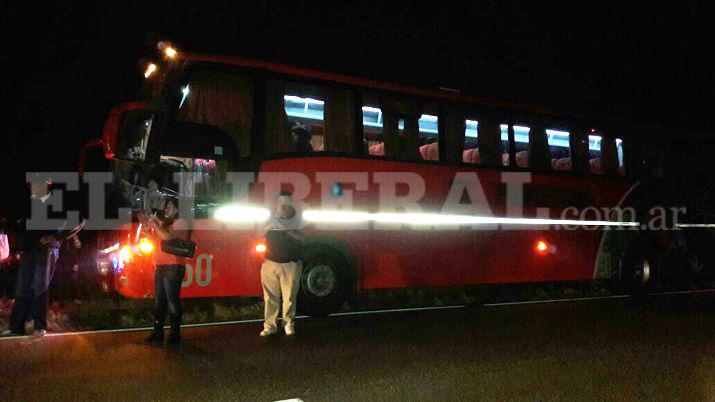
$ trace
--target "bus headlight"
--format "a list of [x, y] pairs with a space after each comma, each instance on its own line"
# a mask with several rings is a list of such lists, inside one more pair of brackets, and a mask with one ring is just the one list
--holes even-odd
[[132, 251], [130, 247], [128, 245], [124, 245], [119, 251], [117, 255], [119, 259], [123, 262], [127, 262], [131, 260], [132, 255]]
[[138, 247], [139, 251], [143, 254], [149, 254], [154, 250], [154, 246], [148, 238], [141, 238], [139, 242]]

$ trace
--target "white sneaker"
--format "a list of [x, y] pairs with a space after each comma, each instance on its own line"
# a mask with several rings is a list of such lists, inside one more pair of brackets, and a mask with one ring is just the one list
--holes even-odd
[[276, 334], [277, 330], [274, 328], [270, 329], [265, 329], [261, 331], [259, 335], [262, 337], [267, 337]]
[[287, 336], [294, 336], [295, 334], [295, 330], [294, 325], [290, 324], [291, 325], [286, 325], [284, 329]]
[[0, 332], [0, 337], [2, 337], [9, 336], [14, 334], [10, 329], [6, 329], [1, 331]]
[[35, 331], [34, 330], [33, 337], [38, 338], [44, 337], [46, 335], [47, 331], [43, 329]]

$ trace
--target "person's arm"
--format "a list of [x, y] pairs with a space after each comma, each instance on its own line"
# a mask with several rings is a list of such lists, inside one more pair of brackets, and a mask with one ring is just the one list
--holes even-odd
[[162, 223], [156, 215], [151, 215], [147, 221], [151, 228], [153, 228], [156, 234], [163, 240], [168, 240], [173, 237], [170, 230], [164, 227], [163, 227]]
[[299, 231], [297, 230], [286, 230], [286, 234], [293, 238], [293, 239], [303, 243], [305, 242], [305, 235]]
[[285, 228], [278, 218], [273, 217], [269, 220], [259, 228], [257, 230], [257, 235], [261, 236], [265, 236], [269, 230], [285, 230]]

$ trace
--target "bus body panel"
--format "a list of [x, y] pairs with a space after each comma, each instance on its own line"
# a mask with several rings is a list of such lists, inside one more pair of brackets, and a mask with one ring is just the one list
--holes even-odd
[[[358, 289], [557, 281], [590, 280], [594, 278], [594, 268], [604, 232], [604, 228], [596, 227], [565, 230], [553, 227], [514, 226], [509, 228], [432, 227], [404, 225], [385, 229], [372, 228], [367, 230], [333, 224], [322, 227], [308, 225], [304, 230], [308, 237], [330, 238], [345, 243], [357, 263]], [[353, 210], [378, 212], [380, 188], [374, 175], [384, 173], [403, 175], [405, 171], [413, 173], [424, 179], [424, 194], [419, 203], [425, 213], [456, 213], [453, 207], [444, 207], [456, 174], [477, 175], [493, 216], [506, 216], [506, 185], [502, 183], [502, 175], [513, 173], [487, 168], [368, 159], [317, 156], [268, 160], [262, 163], [251, 198], [263, 199], [265, 173], [299, 172], [309, 177], [310, 190], [303, 200], [306, 208], [321, 209], [321, 185], [316, 179], [316, 173], [357, 173], [368, 178], [368, 191], [354, 191], [353, 196]], [[220, 297], [261, 295], [260, 270], [262, 254], [255, 252], [255, 243], [261, 239], [256, 229], [235, 230], [211, 218], [197, 220], [192, 236], [197, 245], [196, 256], [188, 262], [182, 297]], [[565, 207], [616, 207], [633, 184], [623, 179], [541, 173], [530, 173], [530, 183], [524, 184], [523, 217], [547, 217], [560, 220]], [[117, 284], [117, 291], [128, 297], [146, 297], [153, 293], [151, 261], [127, 263], [122, 282]], [[542, 254], [536, 252], [535, 247], [538, 241], [545, 241], [553, 248], [553, 252]], [[537, 213], [537, 208], [550, 206], [548, 217]], [[348, 181], [341, 183], [345, 190], [354, 190], [355, 186]], [[404, 195], [408, 189], [397, 185], [397, 194]], [[566, 217], [570, 219], [579, 219], [578, 215]]]

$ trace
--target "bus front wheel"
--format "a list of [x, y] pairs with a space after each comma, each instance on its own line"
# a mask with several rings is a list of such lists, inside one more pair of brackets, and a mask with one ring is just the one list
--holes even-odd
[[345, 260], [339, 252], [329, 249], [309, 250], [304, 257], [297, 308], [299, 312], [310, 316], [325, 316], [338, 311], [347, 298], [352, 287], [352, 276]]

